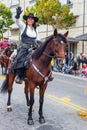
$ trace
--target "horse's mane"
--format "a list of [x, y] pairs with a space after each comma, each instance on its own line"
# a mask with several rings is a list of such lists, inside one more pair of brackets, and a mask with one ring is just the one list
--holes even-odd
[[52, 35], [45, 38], [47, 39], [43, 42], [41, 44], [35, 51], [32, 56], [32, 59], [38, 59], [41, 55], [45, 49], [50, 40], [52, 40], [53, 36], [54, 35]]
[[[38, 47], [35, 51], [32, 56], [32, 59], [39, 59], [39, 58], [45, 49], [50, 40], [52, 40], [54, 35], [49, 35], [51, 36], [46, 37], [44, 42], [41, 43], [40, 47]], [[67, 43], [67, 40], [65, 36], [59, 33], [57, 36], [58, 41], [64, 41], [62, 42]]]

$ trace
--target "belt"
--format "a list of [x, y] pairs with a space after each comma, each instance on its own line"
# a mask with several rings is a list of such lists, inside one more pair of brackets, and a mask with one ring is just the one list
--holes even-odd
[[29, 48], [34, 47], [34, 43], [30, 44], [29, 42], [28, 44], [22, 43], [22, 45], [20, 46], [27, 48]]

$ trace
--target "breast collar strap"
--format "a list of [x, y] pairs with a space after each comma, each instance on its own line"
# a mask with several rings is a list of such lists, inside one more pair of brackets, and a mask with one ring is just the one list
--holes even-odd
[[32, 63], [32, 65], [35, 70], [44, 80], [44, 84], [45, 84], [47, 80], [48, 80], [52, 73], [50, 70], [50, 72], [47, 76], [43, 75], [39, 69], [35, 66], [36, 65]]

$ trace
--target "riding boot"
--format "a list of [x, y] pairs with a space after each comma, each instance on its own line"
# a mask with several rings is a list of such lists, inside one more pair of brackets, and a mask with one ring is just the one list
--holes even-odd
[[15, 78], [15, 82], [21, 84], [23, 83], [22, 77], [23, 79], [25, 76], [25, 68], [23, 68], [16, 71], [17, 72], [17, 76]]
[[15, 78], [15, 82], [19, 84], [22, 84], [23, 82], [23, 81], [18, 74]]

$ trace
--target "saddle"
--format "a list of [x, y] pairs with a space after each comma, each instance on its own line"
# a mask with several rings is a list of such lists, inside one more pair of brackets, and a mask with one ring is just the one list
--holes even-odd
[[[30, 68], [29, 67], [31, 56], [33, 52], [36, 48], [34, 46], [33, 48], [29, 48], [28, 50], [28, 54], [26, 56], [24, 64], [24, 68], [26, 69]], [[10, 64], [8, 68], [9, 72], [14, 73], [15, 73], [14, 67], [16, 62], [17, 62], [16, 59], [17, 61], [16, 56], [17, 58], [17, 53], [16, 55], [10, 58]]]
[[[28, 50], [28, 54], [27, 54], [25, 59], [24, 66], [25, 69], [29, 68], [29, 66], [32, 54], [34, 51], [35, 50], [43, 43], [41, 41], [37, 40], [36, 43], [36, 45], [32, 47], [31, 46]], [[14, 68], [16, 61], [17, 63], [16, 59], [17, 55], [15, 56], [12, 58], [11, 57], [11, 61], [9, 67], [10, 68], [8, 68], [11, 73], [15, 73]], [[19, 50], [20, 50], [20, 49], [19, 48]]]

